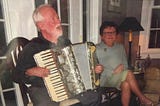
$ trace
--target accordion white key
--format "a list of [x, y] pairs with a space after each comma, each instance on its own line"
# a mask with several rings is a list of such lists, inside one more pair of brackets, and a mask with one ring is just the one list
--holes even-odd
[[50, 96], [53, 101], [59, 102], [61, 101], [72, 97], [89, 89], [93, 89], [97, 86], [95, 82], [97, 80], [95, 76], [94, 69], [95, 64], [94, 63], [94, 59], [95, 47], [93, 43], [92, 43], [86, 42], [88, 43], [81, 43], [68, 46], [64, 48], [59, 51], [55, 51], [51, 49], [43, 51], [34, 55], [34, 58], [38, 66], [43, 67], [44, 67], [50, 70], [50, 74], [49, 76], [44, 78], [44, 82]]

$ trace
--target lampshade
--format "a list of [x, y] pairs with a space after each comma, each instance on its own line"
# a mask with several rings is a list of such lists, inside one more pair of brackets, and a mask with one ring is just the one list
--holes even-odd
[[140, 24], [135, 17], [126, 17], [124, 21], [119, 25], [119, 30], [122, 31], [128, 32], [131, 31], [143, 31], [144, 30], [142, 26]]

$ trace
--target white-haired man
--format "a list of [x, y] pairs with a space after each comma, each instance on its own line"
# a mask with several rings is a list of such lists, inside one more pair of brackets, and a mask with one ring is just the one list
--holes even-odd
[[[51, 48], [55, 49], [59, 48], [60, 49], [71, 44], [71, 43], [68, 39], [64, 38], [62, 29], [61, 22], [56, 12], [52, 6], [48, 5], [40, 5], [33, 13], [33, 19], [40, 33], [38, 37], [33, 39], [30, 43], [25, 46], [18, 60], [15, 70], [15, 72], [19, 74], [20, 77], [17, 77], [17, 80], [23, 81], [25, 84], [26, 82], [31, 84], [31, 86], [29, 89], [29, 93], [34, 106], [59, 106], [59, 103], [51, 101], [46, 88], [43, 81], [42, 77], [47, 77], [49, 74], [49, 70], [45, 68], [39, 67], [36, 64], [34, 58], [33, 59], [34, 54], [38, 53], [41, 51], [46, 50]], [[99, 67], [99, 66], [95, 68], [96, 72], [98, 73], [102, 71], [102, 67]]]

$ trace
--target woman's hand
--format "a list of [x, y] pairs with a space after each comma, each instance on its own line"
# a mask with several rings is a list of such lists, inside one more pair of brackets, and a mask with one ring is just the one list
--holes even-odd
[[113, 74], [116, 74], [122, 72], [124, 70], [124, 66], [125, 65], [121, 64], [119, 65], [114, 69]]
[[94, 69], [97, 74], [98, 74], [102, 73], [104, 68], [103, 65], [99, 64], [98, 63], [95, 67], [95, 69]]

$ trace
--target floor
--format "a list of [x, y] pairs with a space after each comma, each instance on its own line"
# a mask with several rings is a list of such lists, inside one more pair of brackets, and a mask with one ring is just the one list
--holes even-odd
[[[11, 74], [9, 71], [6, 71], [6, 72], [2, 74], [4, 75], [0, 77], [1, 80], [0, 81], [1, 86], [3, 90], [9, 88], [13, 88], [13, 86]], [[6, 105], [7, 106], [17, 106], [17, 105], [14, 92], [12, 89], [11, 91], [5, 92], [3, 92], [4, 97]], [[0, 96], [0, 106], [6, 106], [4, 105], [2, 104], [1, 95]]]

